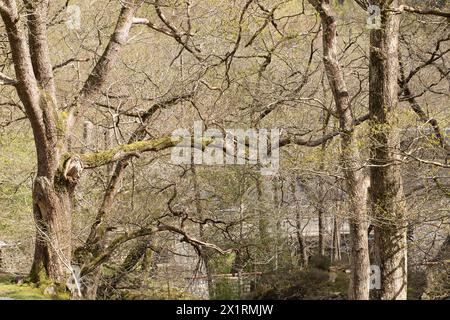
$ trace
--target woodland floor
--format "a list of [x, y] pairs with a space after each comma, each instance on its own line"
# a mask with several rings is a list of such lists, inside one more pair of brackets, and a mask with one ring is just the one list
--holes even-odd
[[19, 284], [16, 280], [17, 277], [13, 275], [4, 273], [0, 273], [0, 300], [11, 300], [9, 299], [18, 300], [56, 300], [67, 299], [63, 296], [54, 296], [44, 295], [43, 288], [39, 288], [33, 285], [24, 282]]

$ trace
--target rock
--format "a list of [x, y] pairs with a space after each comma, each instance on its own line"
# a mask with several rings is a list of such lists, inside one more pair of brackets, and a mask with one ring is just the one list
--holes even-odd
[[56, 290], [54, 286], [49, 286], [45, 288], [43, 293], [45, 294], [43, 295], [49, 295], [51, 296], [56, 295]]

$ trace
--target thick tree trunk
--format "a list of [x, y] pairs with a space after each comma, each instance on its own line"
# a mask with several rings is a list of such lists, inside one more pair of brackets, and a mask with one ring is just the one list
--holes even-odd
[[371, 126], [371, 139], [372, 143], [371, 152], [372, 163], [370, 172], [371, 180], [370, 195], [373, 205], [373, 212], [376, 219], [375, 226], [375, 243], [378, 248], [381, 273], [381, 299], [406, 299], [407, 273], [407, 244], [406, 240], [407, 226], [405, 220], [406, 211], [401, 172], [398, 165], [399, 157], [396, 152], [399, 148], [400, 142], [398, 128], [398, 120], [395, 114], [398, 107], [398, 40], [400, 17], [394, 10], [400, 3], [396, 0], [392, 1], [378, 0], [374, 4], [380, 6], [382, 11], [382, 22], [381, 29], [371, 31], [370, 38], [370, 92], [369, 103]]
[[53, 181], [43, 176], [39, 176], [34, 180], [33, 197], [33, 208], [37, 231], [36, 236], [34, 259], [31, 272], [32, 281], [39, 282], [49, 279], [58, 282], [65, 282], [68, 276], [71, 259], [71, 228], [72, 198], [74, 185], [71, 183], [62, 179], [58, 181]]
[[[37, 234], [35, 256], [31, 275], [33, 279], [38, 280], [45, 278], [55, 281], [64, 281], [66, 270], [64, 259], [70, 260], [70, 199], [71, 187], [63, 180], [55, 180], [58, 165], [61, 151], [58, 147], [58, 131], [56, 127], [57, 117], [55, 109], [55, 102], [52, 71], [45, 67], [45, 63], [49, 63], [45, 32], [45, 28], [42, 24], [45, 19], [45, 10], [33, 8], [27, 5], [29, 12], [29, 29], [34, 38], [27, 43], [27, 38], [20, 22], [20, 17], [15, 2], [9, 2], [6, 11], [1, 10], [1, 15], [6, 27], [8, 38], [11, 48], [15, 71], [18, 82], [16, 88], [32, 127], [36, 145], [38, 172], [34, 182], [33, 193], [33, 209], [38, 229]], [[31, 56], [40, 61], [32, 63]]]
[[[37, 229], [37, 235], [35, 253], [31, 274], [32, 279], [39, 281], [45, 278], [57, 282], [64, 281], [71, 262], [71, 232], [72, 194], [82, 169], [81, 161], [74, 161], [75, 166], [65, 166], [60, 171], [62, 155], [66, 152], [68, 139], [63, 138], [71, 135], [77, 119], [81, 118], [86, 108], [95, 97], [105, 82], [120, 52], [121, 47], [125, 44], [132, 24], [135, 11], [143, 2], [138, 0], [124, 3], [117, 21], [116, 27], [105, 50], [84, 85], [76, 100], [68, 110], [67, 120], [59, 118], [55, 86], [47, 36], [47, 12], [49, 1], [36, 1], [24, 0], [26, 12], [21, 12], [15, 1], [2, 1], [0, 5], [0, 14], [5, 26], [16, 76], [15, 87], [31, 125], [35, 142], [38, 169], [33, 188], [33, 208]], [[21, 18], [26, 16], [27, 22], [26, 27]]]

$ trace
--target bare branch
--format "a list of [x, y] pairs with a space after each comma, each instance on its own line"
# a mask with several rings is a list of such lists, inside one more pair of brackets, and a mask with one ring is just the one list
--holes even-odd
[[1, 1], [3, 2], [0, 2], [0, 11], [4, 14], [10, 14], [10, 8], [8, 8], [8, 6], [3, 3], [5, 1]]
[[73, 58], [71, 58], [67, 60], [58, 64], [53, 66], [52, 68], [53, 70], [54, 71], [58, 69], [62, 68], [74, 62], [87, 62], [91, 60], [89, 58], [81, 59]]
[[161, 223], [158, 227], [158, 231], [169, 231], [182, 235], [183, 237], [182, 241], [184, 241], [193, 245], [193, 246], [197, 246], [209, 248], [214, 250], [220, 253], [220, 254], [224, 254], [231, 253], [232, 249], [224, 250], [213, 244], [204, 242], [190, 236], [183, 230], [179, 228], [173, 226], [162, 224]]
[[204, 247], [210, 248], [222, 254], [224, 254], [232, 252], [232, 249], [224, 250], [213, 244], [201, 241], [188, 235], [187, 232], [182, 229], [177, 227], [164, 224], [160, 224], [156, 227], [149, 227], [143, 228], [131, 233], [123, 235], [113, 240], [111, 244], [106, 248], [104, 252], [82, 269], [80, 275], [84, 276], [88, 274], [93, 271], [108, 259], [114, 252], [118, 247], [127, 242], [134, 239], [151, 235], [160, 232], [169, 231], [183, 236], [182, 241], [186, 242], [194, 246], [195, 248]]
[[54, 103], [56, 103], [56, 89], [50, 55], [47, 37], [47, 31], [46, 20], [49, 0], [39, 1], [24, 0], [24, 2], [27, 12], [27, 21], [29, 37], [29, 47], [33, 69], [36, 79], [42, 89], [46, 90], [46, 94], [52, 98]]
[[134, 14], [138, 6], [135, 4], [130, 4], [127, 6], [122, 7], [113, 33], [110, 38], [109, 42], [103, 53], [84, 84], [76, 101], [72, 104], [67, 121], [67, 126], [68, 132], [73, 127], [78, 119], [83, 115], [86, 108], [85, 104], [89, 103], [100, 90], [106, 82], [107, 78], [114, 66], [122, 48], [126, 44], [130, 29], [133, 23]]
[[450, 12], [448, 11], [444, 11], [436, 9], [419, 9], [409, 6], [405, 5], [401, 5], [398, 9], [399, 13], [400, 12], [404, 11], [417, 14], [427, 15], [431, 15], [443, 17], [450, 18]]
[[[340, 131], [335, 131], [324, 135], [322, 137], [315, 139], [302, 139], [295, 136], [291, 136], [280, 139], [279, 147], [283, 147], [287, 145], [293, 144], [303, 146], [310, 147], [314, 147], [321, 146], [325, 142], [330, 140], [337, 136], [341, 135], [343, 133]], [[367, 114], [355, 119], [353, 123], [353, 127], [359, 125], [363, 123], [369, 119], [369, 115]]]
[[14, 79], [0, 72], [0, 85], [10, 85], [15, 86], [17, 83], [18, 82]]

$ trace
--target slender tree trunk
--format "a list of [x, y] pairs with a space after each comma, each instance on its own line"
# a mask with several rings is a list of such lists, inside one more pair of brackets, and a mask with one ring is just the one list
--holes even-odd
[[398, 119], [395, 114], [398, 109], [398, 71], [399, 67], [398, 54], [398, 42], [400, 19], [400, 15], [393, 11], [401, 4], [398, 0], [389, 1], [379, 0], [373, 4], [380, 6], [382, 14], [381, 29], [370, 31], [370, 69], [369, 84], [370, 88], [369, 103], [371, 130], [371, 152], [372, 164], [370, 172], [371, 180], [370, 194], [373, 205], [373, 214], [376, 219], [375, 228], [375, 243], [378, 248], [381, 273], [381, 299], [406, 299], [407, 290], [407, 243], [406, 239], [407, 227], [405, 220], [406, 210], [398, 153], [400, 142], [398, 124]]
[[340, 261], [341, 259], [341, 238], [340, 225], [341, 223], [339, 217], [335, 216], [333, 223], [333, 243], [332, 248], [333, 246], [333, 251], [332, 260], [335, 261]]
[[[113, 145], [113, 139], [114, 133], [113, 129], [106, 128], [105, 127], [103, 131], [104, 139], [104, 148], [107, 149], [111, 148]], [[115, 164], [111, 163], [106, 166], [106, 170], [105, 170], [108, 177], [110, 178], [113, 173], [114, 169], [114, 165]]]
[[[125, 172], [125, 168], [129, 165], [129, 160], [128, 159], [117, 162], [107, 188], [104, 195], [103, 201], [97, 213], [96, 219], [91, 228], [91, 230], [84, 246], [80, 247], [75, 250], [75, 261], [81, 265], [87, 265], [101, 254], [105, 247], [106, 236], [107, 232], [105, 222], [106, 215], [112, 210], [115, 197], [118, 191]], [[82, 288], [82, 294], [85, 299], [95, 299], [97, 295], [98, 284], [99, 284], [98, 280], [101, 270], [97, 268], [89, 274], [82, 274], [83, 285]]]
[[328, 79], [336, 105], [336, 110], [339, 116], [339, 125], [342, 132], [341, 139], [341, 146], [340, 161], [345, 177], [350, 213], [351, 262], [351, 276], [349, 290], [349, 299], [369, 300], [369, 259], [367, 229], [367, 210], [366, 201], [367, 193], [363, 175], [359, 168], [359, 161], [360, 157], [354, 133], [354, 120], [351, 109], [349, 93], [346, 84], [337, 56], [337, 22], [329, 2], [325, 0], [309, 0], [321, 17], [323, 31], [323, 59]]
[[[201, 252], [201, 258], [204, 264], [207, 279], [208, 291], [208, 295], [210, 299], [215, 295], [213, 276], [213, 271], [211, 267], [209, 254], [206, 248]], [[194, 196], [194, 202], [197, 215], [199, 220], [201, 221], [204, 219], [203, 214], [201, 203], [201, 196], [198, 181], [197, 172], [194, 163], [191, 167], [191, 171], [193, 176]], [[204, 226], [201, 222], [199, 225], [199, 237], [201, 240], [205, 240], [205, 233]]]
[[292, 183], [292, 190], [296, 204], [296, 235], [298, 243], [298, 253], [299, 259], [298, 263], [302, 268], [306, 268], [308, 264], [308, 259], [305, 239], [303, 235], [302, 217], [300, 209], [301, 199], [301, 190], [303, 190], [299, 177], [295, 177]]
[[324, 256], [325, 254], [324, 239], [325, 231], [324, 214], [324, 210], [323, 206], [319, 202], [318, 215], [318, 229], [319, 233], [318, 238], [318, 251], [319, 255]]
[[263, 246], [267, 245], [269, 237], [268, 229], [269, 223], [266, 213], [265, 206], [263, 206], [264, 196], [263, 191], [264, 177], [258, 176], [256, 178], [257, 204], [258, 220], [259, 235], [260, 241]]
[[301, 220], [301, 216], [300, 212], [297, 211], [296, 216], [296, 234], [299, 247], [298, 246], [299, 259], [299, 263], [302, 268], [306, 268], [308, 265], [308, 259], [305, 240], [303, 236], [303, 233]]
[[450, 295], [450, 233], [446, 239], [441, 246], [441, 247], [435, 258], [431, 261], [429, 266], [427, 266], [426, 275], [426, 285], [423, 296], [423, 299], [448, 299]]
[[[318, 203], [318, 226], [319, 230], [318, 249], [319, 255], [325, 256], [325, 252], [327, 233], [326, 216], [325, 218], [326, 212], [324, 202], [326, 194], [325, 184], [320, 181]], [[330, 119], [329, 114], [326, 114], [325, 109], [322, 112], [322, 125], [323, 129], [322, 132], [322, 136], [326, 136], [326, 128]], [[321, 146], [322, 152], [320, 158], [320, 171], [324, 171], [325, 167], [325, 161], [324, 157], [327, 145], [327, 141], [324, 141]], [[325, 87], [323, 84], [324, 92], [325, 96]]]
[[[277, 177], [272, 180], [273, 203], [273, 211], [275, 218], [275, 226], [274, 249], [274, 253], [275, 257], [274, 262], [274, 270], [278, 270], [279, 264], [280, 239], [280, 211], [282, 200], [279, 193], [280, 191], [280, 185], [281, 181]], [[241, 224], [242, 226], [242, 221]]]
[[81, 151], [81, 153], [86, 153], [90, 151], [92, 149], [93, 145], [93, 136], [92, 138], [93, 130], [93, 123], [88, 120], [85, 120], [83, 124], [83, 145]]
[[369, 300], [369, 291], [370, 267], [367, 229], [368, 229], [366, 200], [367, 190], [367, 186], [364, 185], [363, 177], [354, 177], [354, 172], [349, 174], [351, 180], [347, 183], [349, 191], [349, 207], [351, 211], [351, 216], [349, 220], [350, 224], [351, 259], [352, 263], [351, 268], [352, 272], [350, 282], [350, 288], [349, 295], [350, 299], [365, 300]]

